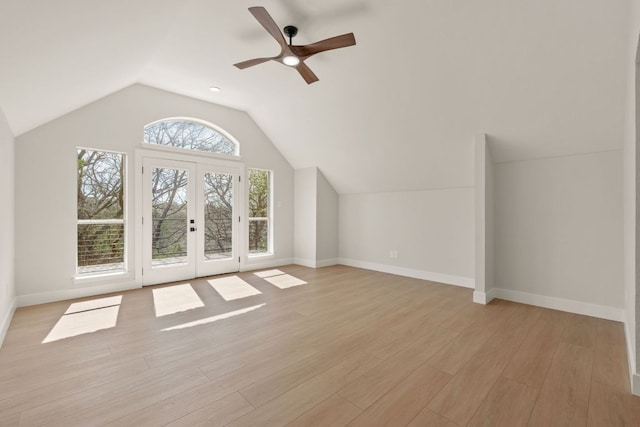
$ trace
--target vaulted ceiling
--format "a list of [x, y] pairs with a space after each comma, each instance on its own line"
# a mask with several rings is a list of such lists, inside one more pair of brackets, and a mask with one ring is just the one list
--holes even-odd
[[[16, 136], [106, 95], [137, 82], [247, 111], [295, 167], [318, 166], [340, 193], [387, 191], [468, 186], [473, 184], [473, 135], [482, 132], [489, 134], [496, 160], [505, 161], [618, 149], [622, 147], [628, 1], [586, 0], [322, 0], [264, 0], [260, 2], [209, 0], [0, 0], [0, 104]], [[259, 4], [266, 7], [279, 26], [294, 24], [301, 30], [293, 43], [305, 44], [353, 30], [358, 45], [318, 55], [307, 62], [321, 80], [309, 87], [294, 70], [273, 62], [240, 71], [231, 65], [246, 59], [278, 54], [279, 47], [246, 9]], [[223, 88], [217, 95], [207, 89], [213, 85]]]

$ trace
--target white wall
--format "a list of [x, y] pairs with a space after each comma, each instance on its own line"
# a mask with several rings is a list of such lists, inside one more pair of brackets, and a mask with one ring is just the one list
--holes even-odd
[[295, 203], [294, 238], [294, 259], [295, 263], [311, 267], [315, 267], [316, 253], [316, 228], [317, 176], [315, 167], [309, 167], [295, 170], [295, 188], [294, 197]]
[[[339, 196], [339, 245], [340, 263], [355, 266], [459, 285], [473, 287], [474, 267], [474, 188], [461, 188], [346, 195]], [[390, 258], [390, 251], [397, 251], [398, 258]]]
[[586, 309], [588, 314], [622, 320], [624, 304], [623, 270], [622, 187], [622, 151], [612, 151], [599, 153], [536, 160], [499, 163], [495, 164], [496, 212], [496, 276], [498, 289], [508, 290], [505, 297], [526, 296], [529, 302], [538, 304], [559, 303], [559, 308], [575, 311]]
[[15, 163], [14, 158], [14, 138], [2, 110], [0, 110], [0, 229], [0, 347], [3, 341], [16, 306], [15, 291], [14, 262], [14, 233], [15, 225], [14, 209], [15, 205], [14, 180]]
[[317, 170], [317, 202], [316, 209], [317, 221], [316, 262], [317, 266], [335, 265], [338, 261], [339, 251], [339, 239], [338, 235], [339, 227], [339, 197], [337, 193], [321, 172]]
[[338, 260], [338, 195], [320, 171], [315, 167], [310, 167], [295, 170], [295, 206], [294, 261], [298, 264], [314, 268], [337, 264]]
[[[248, 168], [271, 169], [274, 173], [275, 221], [274, 225], [275, 257], [270, 261], [275, 264], [291, 262], [293, 255], [293, 169], [246, 113], [141, 85], [133, 85], [22, 135], [16, 139], [16, 260], [16, 281], [20, 304], [64, 298], [106, 290], [102, 288], [79, 289], [72, 279], [75, 273], [76, 199], [76, 146], [125, 152], [128, 156], [128, 176], [134, 177], [134, 149], [142, 146], [143, 129], [146, 124], [168, 117], [194, 117], [214, 123], [227, 131], [239, 141], [242, 160]], [[129, 179], [127, 189], [130, 235], [133, 236], [134, 179]], [[128, 248], [130, 268], [134, 267], [134, 249], [130, 238]]]

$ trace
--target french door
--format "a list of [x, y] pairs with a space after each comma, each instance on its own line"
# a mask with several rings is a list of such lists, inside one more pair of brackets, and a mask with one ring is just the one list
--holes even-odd
[[240, 267], [240, 225], [242, 206], [241, 166], [223, 163], [209, 162], [204, 163], [143, 156], [142, 215], [143, 264], [142, 279], [144, 285], [148, 285], [238, 271]]

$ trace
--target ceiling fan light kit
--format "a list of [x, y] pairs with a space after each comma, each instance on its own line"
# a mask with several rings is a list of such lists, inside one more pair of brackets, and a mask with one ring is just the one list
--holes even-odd
[[297, 66], [300, 62], [299, 58], [295, 56], [286, 56], [284, 57], [283, 57], [282, 61], [285, 65], [292, 66]]
[[[280, 31], [278, 26], [269, 14], [264, 7], [252, 7], [248, 9], [256, 19], [278, 43], [281, 47], [281, 51], [279, 55], [274, 57], [258, 58], [234, 64], [237, 68], [242, 69], [263, 63], [272, 60], [279, 62], [287, 66], [296, 68], [308, 85], [319, 80], [313, 72], [304, 62], [308, 58], [318, 53], [330, 50], [351, 46], [356, 44], [354, 33], [345, 34], [306, 45], [292, 45], [292, 39], [298, 34], [298, 28], [290, 25], [283, 28], [284, 34]], [[286, 35], [289, 39], [289, 45], [285, 39]]]

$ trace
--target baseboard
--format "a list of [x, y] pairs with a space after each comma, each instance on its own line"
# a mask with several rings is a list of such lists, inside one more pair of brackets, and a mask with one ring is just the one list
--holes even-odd
[[634, 339], [635, 337], [633, 333], [630, 329], [634, 325], [629, 325], [626, 321], [624, 325], [627, 353], [628, 369], [630, 381], [630, 385], [632, 393], [640, 397], [640, 375], [636, 374], [635, 363], [635, 355], [633, 349]]
[[554, 297], [511, 290], [508, 289], [494, 288], [494, 297], [510, 301], [573, 313], [595, 317], [615, 321], [624, 322], [624, 310], [619, 308]]
[[310, 268], [316, 268], [316, 264], [315, 260], [309, 259], [297, 258], [297, 257], [292, 260], [294, 264]]
[[474, 288], [475, 284], [475, 280], [471, 278], [444, 274], [406, 268], [381, 264], [373, 263], [345, 258], [339, 258], [339, 264], [354, 267], [377, 271], [402, 276], [431, 281], [441, 283], [459, 286], [467, 288]]
[[21, 307], [65, 300], [99, 295], [142, 288], [141, 284], [131, 281], [114, 284], [81, 287], [50, 292], [36, 293], [17, 296], [17, 306]]
[[12, 319], [14, 314], [17, 307], [17, 299], [18, 298], [14, 297], [10, 304], [8, 309], [0, 324], [0, 348], [1, 348], [9, 328]]
[[492, 301], [495, 297], [496, 291], [495, 293], [495, 289], [492, 289], [487, 292], [474, 291], [473, 296], [473, 302], [476, 303], [485, 305]]
[[291, 258], [276, 258], [267, 260], [251, 262], [246, 262], [243, 266], [241, 270], [242, 272], [249, 271], [258, 270], [267, 268], [271, 268], [280, 267], [286, 265], [294, 264], [294, 260]]
[[337, 258], [328, 258], [330, 259], [325, 259], [316, 261], [316, 268], [319, 268], [331, 266], [339, 264], [339, 259]]
[[311, 268], [321, 268], [339, 264], [339, 258], [333, 258], [321, 260], [314, 260], [298, 258], [294, 258], [293, 263], [299, 265]]

